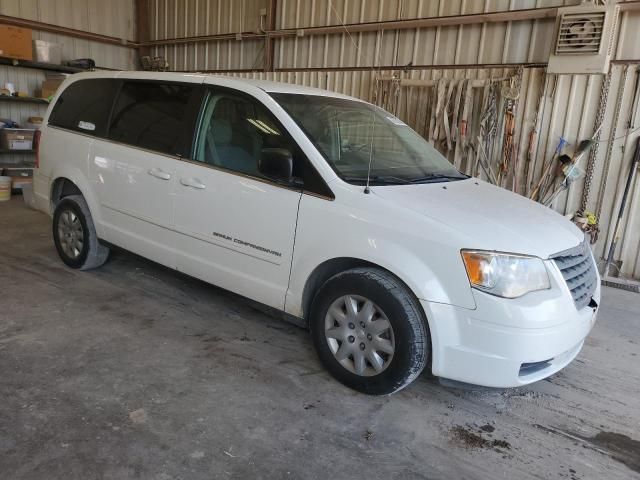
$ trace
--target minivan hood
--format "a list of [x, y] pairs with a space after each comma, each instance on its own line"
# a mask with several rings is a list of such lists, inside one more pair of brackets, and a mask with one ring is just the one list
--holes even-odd
[[377, 186], [371, 190], [378, 196], [399, 206], [410, 209], [461, 233], [464, 238], [460, 240], [469, 244], [460, 245], [460, 248], [481, 249], [532, 255], [545, 259], [557, 253], [575, 246], [583, 240], [584, 234], [571, 222], [556, 212], [524, 197], [479, 180], [471, 179], [450, 182], [404, 185]]

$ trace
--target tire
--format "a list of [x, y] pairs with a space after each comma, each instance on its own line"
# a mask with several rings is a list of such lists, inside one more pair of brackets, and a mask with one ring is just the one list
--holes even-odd
[[64, 263], [71, 268], [85, 270], [96, 268], [104, 264], [108, 258], [110, 250], [99, 242], [94, 224], [87, 203], [82, 195], [72, 195], [63, 198], [56, 206], [53, 217], [52, 233], [57, 252]]
[[315, 348], [322, 363], [335, 378], [346, 386], [363, 393], [375, 395], [386, 395], [399, 391], [418, 377], [428, 362], [430, 345], [427, 323], [418, 301], [402, 282], [386, 271], [374, 268], [355, 268], [338, 274], [329, 279], [318, 291], [312, 303], [310, 322], [310, 329]]

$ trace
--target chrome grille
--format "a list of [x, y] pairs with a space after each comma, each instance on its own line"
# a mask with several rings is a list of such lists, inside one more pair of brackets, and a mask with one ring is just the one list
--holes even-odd
[[571, 293], [577, 309], [581, 309], [590, 303], [593, 294], [597, 287], [597, 274], [589, 246], [586, 241], [576, 247], [559, 253], [552, 257], [561, 272], [564, 279]]

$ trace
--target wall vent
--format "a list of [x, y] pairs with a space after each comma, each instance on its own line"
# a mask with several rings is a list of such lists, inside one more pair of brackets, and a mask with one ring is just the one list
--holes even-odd
[[569, 73], [581, 74], [598, 73], [606, 73], [608, 70], [615, 38], [615, 34], [619, 9], [616, 5], [596, 6], [559, 7], [556, 23], [555, 39], [549, 61], [548, 72], [560, 74]]
[[555, 50], [555, 55], [598, 54], [601, 47], [606, 12], [596, 12], [590, 11], [583, 13], [567, 13], [561, 15]]

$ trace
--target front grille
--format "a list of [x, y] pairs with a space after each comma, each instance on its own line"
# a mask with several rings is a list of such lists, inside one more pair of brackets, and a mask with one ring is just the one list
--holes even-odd
[[586, 241], [576, 247], [559, 253], [552, 257], [561, 272], [564, 279], [571, 293], [577, 309], [579, 310], [588, 305], [597, 287], [597, 274], [589, 246]]

